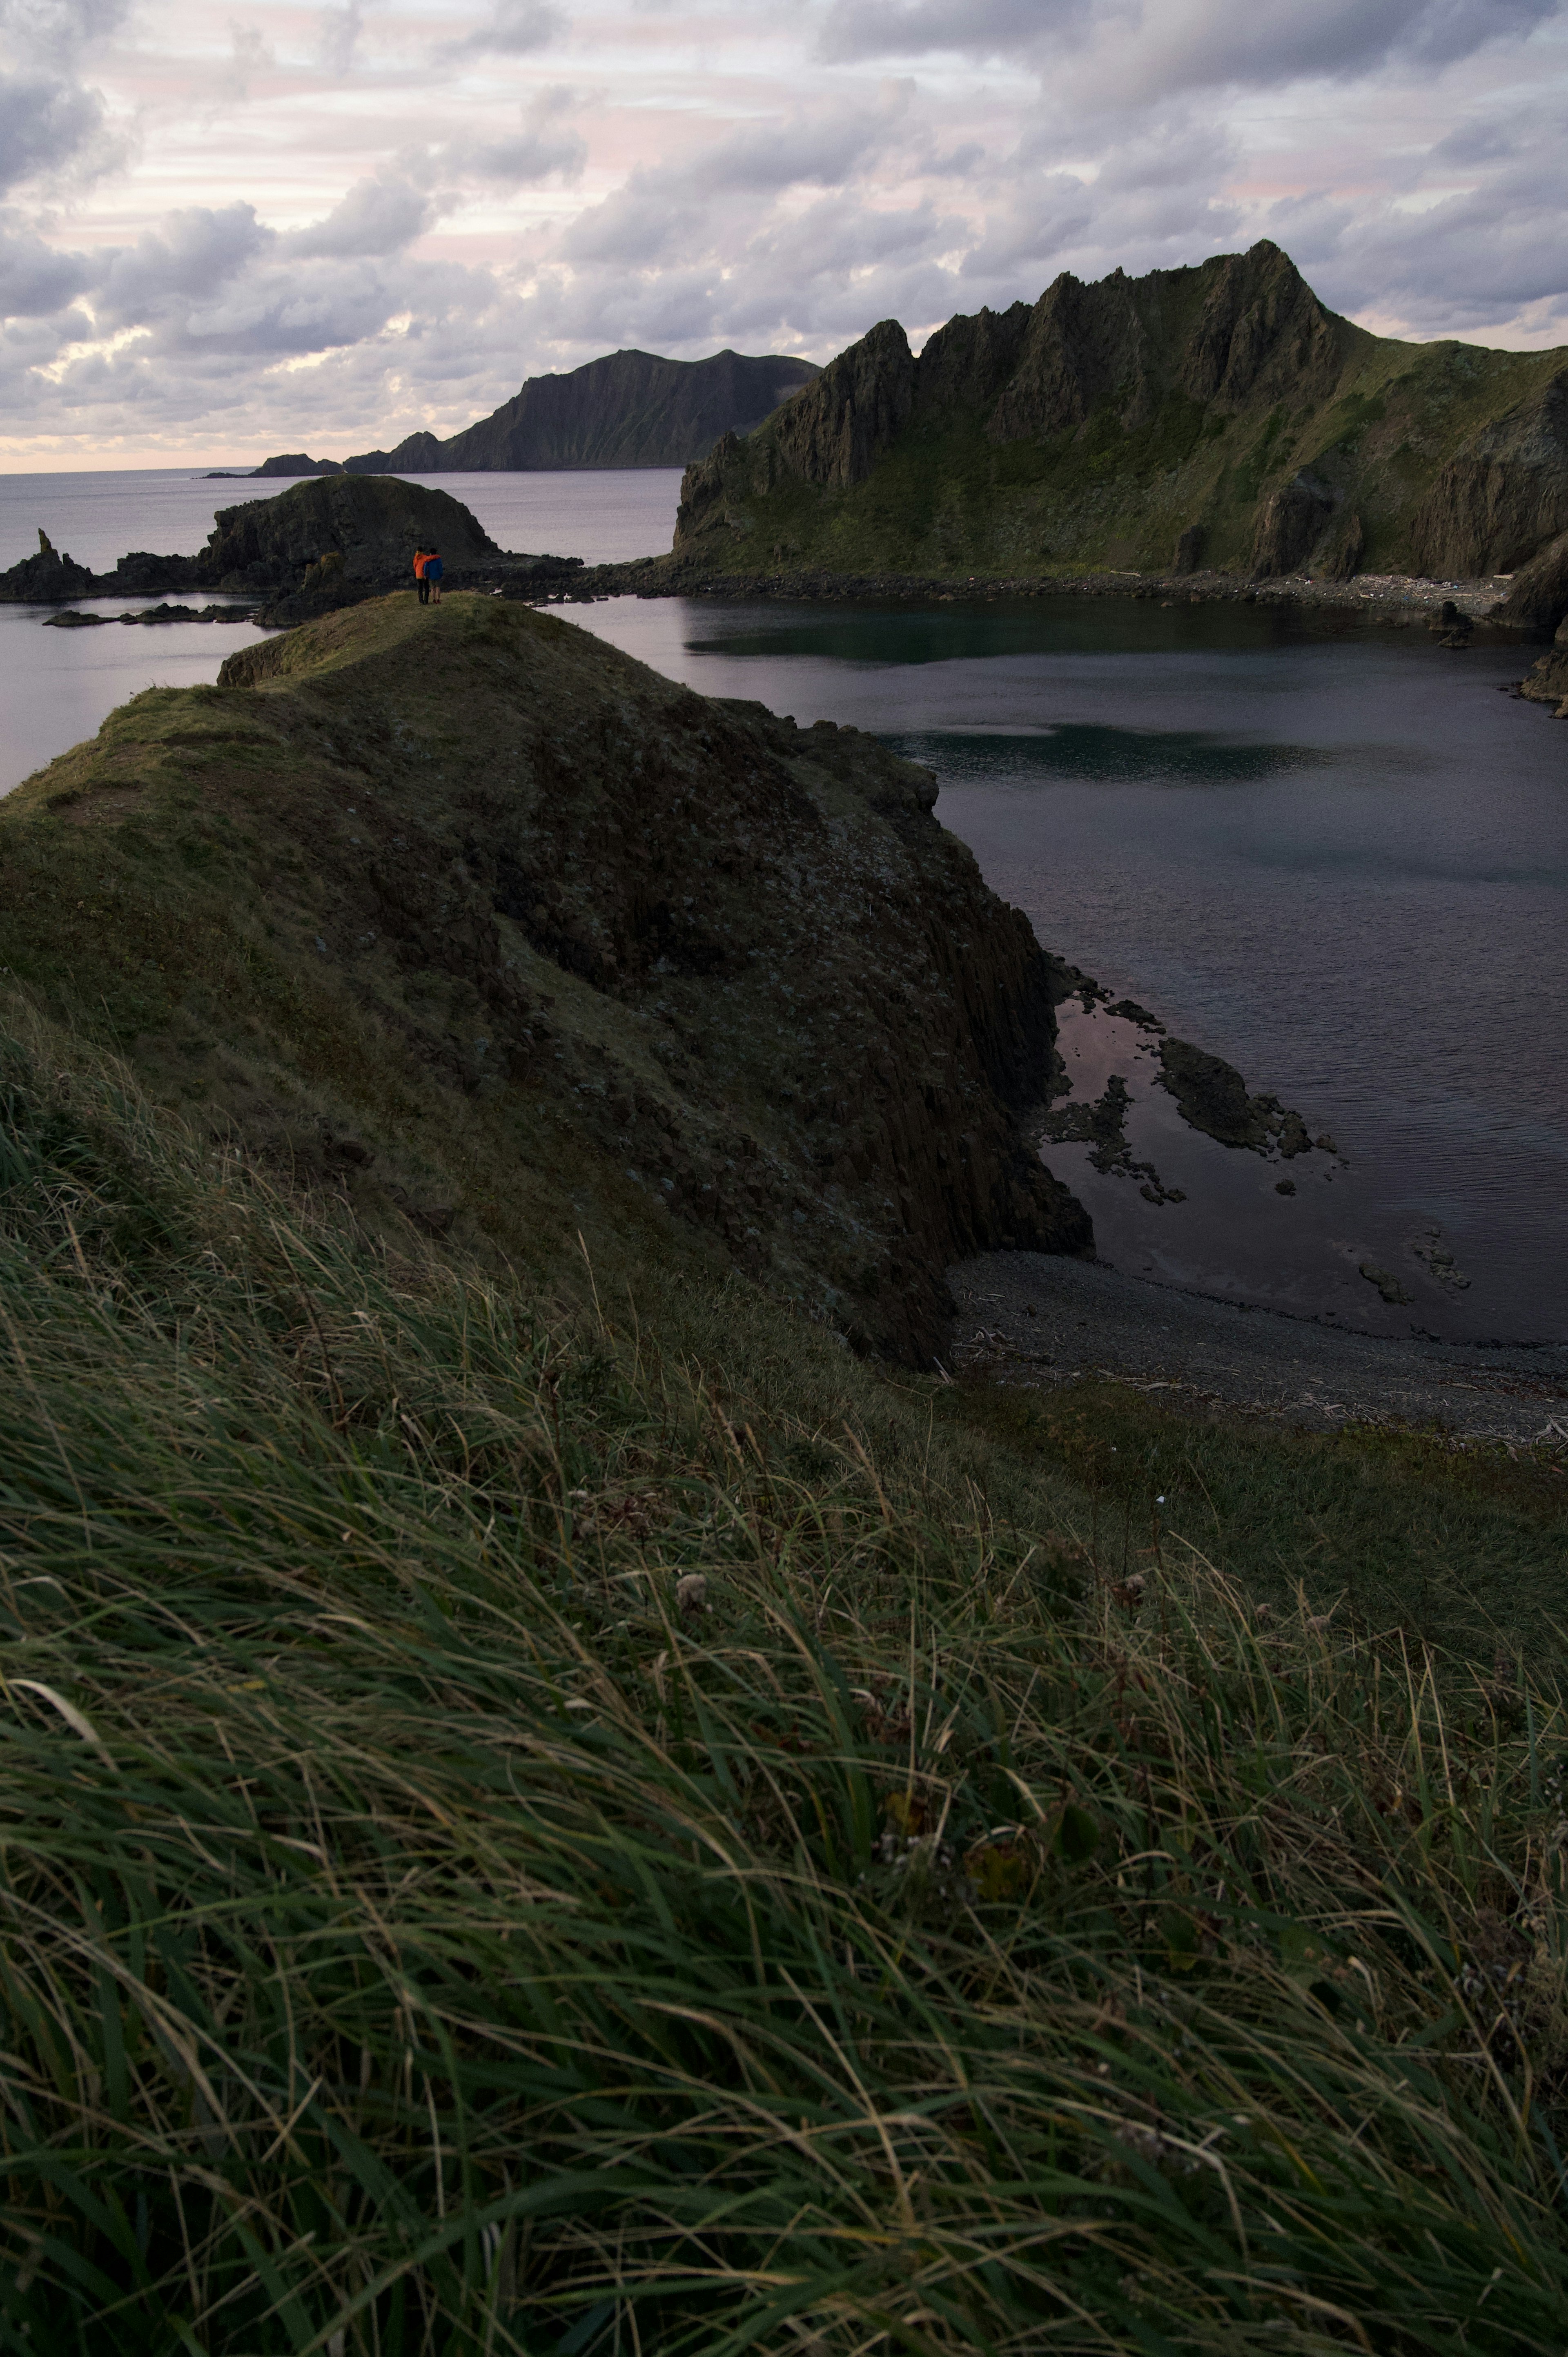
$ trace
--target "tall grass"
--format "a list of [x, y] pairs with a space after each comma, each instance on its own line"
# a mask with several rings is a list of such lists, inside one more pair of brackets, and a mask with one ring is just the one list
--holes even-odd
[[1090, 1522], [1002, 1528], [916, 1415], [892, 1453], [865, 1430], [758, 1409], [714, 1372], [660, 1356], [628, 1310], [542, 1315], [516, 1291], [413, 1251], [400, 1264], [147, 1113], [113, 1071], [74, 1066], [68, 1082], [12, 1050], [0, 1144], [0, 1993], [1, 2348], [33, 2352], [559, 2352], [559, 2357], [1040, 2351], [1561, 2352], [1564, 2344], [1563, 1716], [1513, 1663], [1473, 1675], [1299, 1612], [1261, 1618], [1216, 1566], [1152, 1528], [1133, 1568], [1094, 1561]]

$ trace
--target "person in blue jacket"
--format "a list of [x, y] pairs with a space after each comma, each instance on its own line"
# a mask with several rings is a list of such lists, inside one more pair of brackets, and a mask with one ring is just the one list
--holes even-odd
[[438, 549], [432, 549], [426, 554], [423, 578], [429, 584], [432, 602], [438, 605], [441, 599], [441, 587], [443, 573], [443, 561]]

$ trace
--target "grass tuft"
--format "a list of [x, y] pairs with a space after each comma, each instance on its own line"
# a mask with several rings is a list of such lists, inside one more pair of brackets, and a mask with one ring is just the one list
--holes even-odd
[[[750, 1328], [730, 1361], [660, 1346], [628, 1306], [547, 1304], [415, 1242], [399, 1257], [146, 1108], [122, 1071], [81, 1053], [52, 1071], [37, 1034], [6, 1049], [0, 1129], [0, 2350], [36, 2352], [721, 2357], [1057, 2350], [1561, 2352], [1568, 2050], [1563, 1964], [1565, 1727], [1560, 1698], [1509, 1659], [1470, 1674], [1404, 1634], [1257, 1592], [1157, 1523], [1127, 1564], [1098, 1546], [1090, 1486], [1016, 1470], [1005, 1514], [985, 1468], [1017, 1441], [954, 1437], [929, 1395], [842, 1373], [833, 1345], [737, 1286], [703, 1307], [713, 1337]], [[762, 1377], [769, 1352], [797, 1367], [787, 1398]]]

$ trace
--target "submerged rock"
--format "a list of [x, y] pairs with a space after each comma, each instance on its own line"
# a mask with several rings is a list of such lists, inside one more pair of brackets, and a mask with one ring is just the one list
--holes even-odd
[[1273, 1093], [1249, 1094], [1242, 1074], [1222, 1060], [1180, 1039], [1165, 1037], [1160, 1044], [1161, 1071], [1155, 1081], [1176, 1097], [1181, 1114], [1187, 1123], [1224, 1145], [1291, 1158], [1312, 1150], [1312, 1140], [1299, 1114], [1283, 1107]]

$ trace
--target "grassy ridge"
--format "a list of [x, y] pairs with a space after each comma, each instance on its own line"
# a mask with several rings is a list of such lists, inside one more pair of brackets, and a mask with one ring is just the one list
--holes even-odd
[[1280, 1599], [1271, 1616], [1224, 1569], [1229, 1497], [1202, 1551], [1117, 1490], [1087, 1453], [1144, 1409], [1085, 1398], [1082, 1433], [1031, 1431], [1014, 1399], [882, 1379], [746, 1286], [539, 1298], [414, 1237], [398, 1253], [146, 1107], [126, 1075], [16, 1006], [0, 1081], [0, 2346], [20, 2352], [615, 2352], [1560, 2350], [1564, 2299], [1562, 1709], [1510, 1661], [1471, 1676]]

